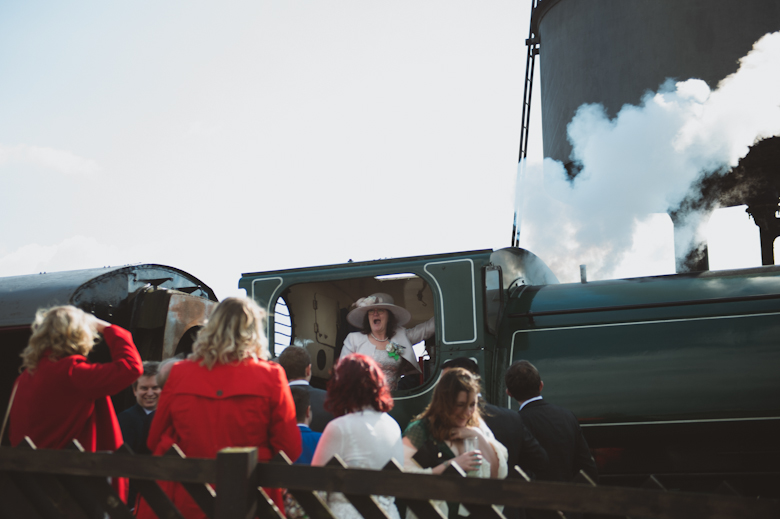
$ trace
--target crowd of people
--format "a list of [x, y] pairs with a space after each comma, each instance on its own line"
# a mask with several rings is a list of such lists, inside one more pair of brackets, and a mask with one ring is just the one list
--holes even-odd
[[[271, 362], [264, 330], [265, 311], [249, 298], [228, 298], [221, 302], [196, 338], [191, 355], [159, 362], [142, 362], [129, 332], [69, 305], [38, 311], [10, 404], [9, 439], [14, 446], [28, 438], [39, 448], [64, 448], [75, 438], [88, 452], [117, 450], [123, 443], [135, 453], [160, 456], [176, 445], [189, 457], [215, 458], [220, 449], [236, 446], [255, 446], [261, 463], [283, 452], [295, 464], [324, 466], [336, 456], [349, 468], [380, 470], [393, 459], [406, 471], [440, 475], [456, 464], [472, 478], [505, 478], [517, 466], [531, 476], [544, 481], [570, 481], [581, 469], [596, 478], [596, 465], [574, 414], [542, 399], [543, 382], [537, 369], [528, 361], [514, 362], [505, 373], [506, 392], [519, 402], [519, 412], [484, 403], [478, 365], [472, 358], [452, 358], [443, 363], [428, 406], [403, 429], [389, 413], [395, 405], [391, 394], [402, 377], [420, 370], [412, 351], [412, 343], [435, 333], [433, 320], [406, 330], [410, 313], [395, 304], [389, 295], [380, 293], [358, 300], [347, 319], [360, 330], [348, 335], [325, 390], [311, 387], [311, 359], [305, 347], [291, 345]], [[186, 518], [207, 517], [178, 482], [159, 482], [162, 489]], [[157, 517], [147, 503], [118, 477], [111, 483], [140, 519]], [[289, 518], [304, 517], [305, 513], [284, 489], [265, 488], [266, 493]], [[341, 493], [323, 495], [336, 517], [349, 519], [362, 517]], [[389, 518], [415, 517], [391, 496], [374, 496]], [[137, 403], [117, 415], [110, 397], [130, 386]], [[86, 357], [102, 335], [111, 354], [110, 363], [91, 363]], [[448, 519], [469, 515], [467, 510], [456, 502], [436, 504]], [[506, 510], [508, 517], [553, 517], [541, 511]]]

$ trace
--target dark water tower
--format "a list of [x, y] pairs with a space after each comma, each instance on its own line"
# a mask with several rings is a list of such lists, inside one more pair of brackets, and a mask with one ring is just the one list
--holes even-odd
[[[570, 160], [571, 146], [567, 139], [566, 128], [579, 106], [585, 103], [602, 103], [611, 119], [625, 103], [637, 105], [645, 91], [656, 90], [668, 77], [680, 80], [699, 77], [714, 89], [719, 81], [738, 69], [738, 60], [749, 52], [756, 41], [764, 34], [780, 30], [780, 2], [773, 0], [540, 0], [532, 15], [532, 27], [540, 42], [540, 67], [544, 155], [563, 162], [571, 174], [576, 174], [577, 166]], [[780, 191], [780, 138], [775, 137], [756, 144], [746, 158], [726, 176], [701, 186], [701, 193], [684, 202], [684, 206], [704, 208], [745, 204], [761, 231], [763, 264], [774, 264], [772, 245], [780, 230], [776, 216]], [[677, 265], [678, 271], [705, 270], [709, 267], [705, 242], [686, 252], [686, 258]], [[676, 220], [677, 211], [671, 211], [672, 221]]]

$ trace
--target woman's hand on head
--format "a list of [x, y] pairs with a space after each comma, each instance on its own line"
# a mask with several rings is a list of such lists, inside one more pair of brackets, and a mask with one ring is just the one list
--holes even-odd
[[93, 316], [93, 321], [92, 325], [94, 328], [98, 333], [102, 333], [105, 328], [111, 326], [111, 323], [108, 322]]

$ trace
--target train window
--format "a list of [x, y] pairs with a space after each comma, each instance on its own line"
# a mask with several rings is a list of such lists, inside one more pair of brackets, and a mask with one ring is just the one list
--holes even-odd
[[487, 266], [484, 271], [485, 322], [489, 332], [496, 336], [498, 322], [503, 305], [502, 274], [501, 268], [496, 266]]
[[[275, 303], [275, 345], [274, 354], [277, 355], [290, 344], [306, 347], [312, 359], [312, 385], [324, 388], [333, 366], [338, 359], [347, 334], [359, 331], [346, 320], [352, 305], [357, 299], [379, 292], [390, 294], [397, 305], [409, 311], [412, 319], [404, 327], [408, 329], [426, 322], [434, 316], [434, 300], [431, 288], [425, 279], [410, 273], [296, 284], [284, 289]], [[433, 337], [413, 345], [414, 357], [421, 372], [425, 375], [434, 358]], [[405, 387], [411, 388], [421, 384], [425, 377], [421, 375], [416, 375], [405, 381]]]
[[292, 325], [290, 313], [286, 301], [281, 296], [276, 302], [274, 306], [274, 346], [273, 353], [277, 357], [285, 348], [291, 344]]

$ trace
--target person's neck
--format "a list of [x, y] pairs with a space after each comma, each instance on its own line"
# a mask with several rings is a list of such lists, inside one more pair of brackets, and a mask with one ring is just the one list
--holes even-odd
[[383, 342], [388, 340], [389, 338], [387, 335], [387, 330], [385, 327], [384, 329], [378, 330], [372, 330], [371, 334], [375, 340], [381, 341]]

